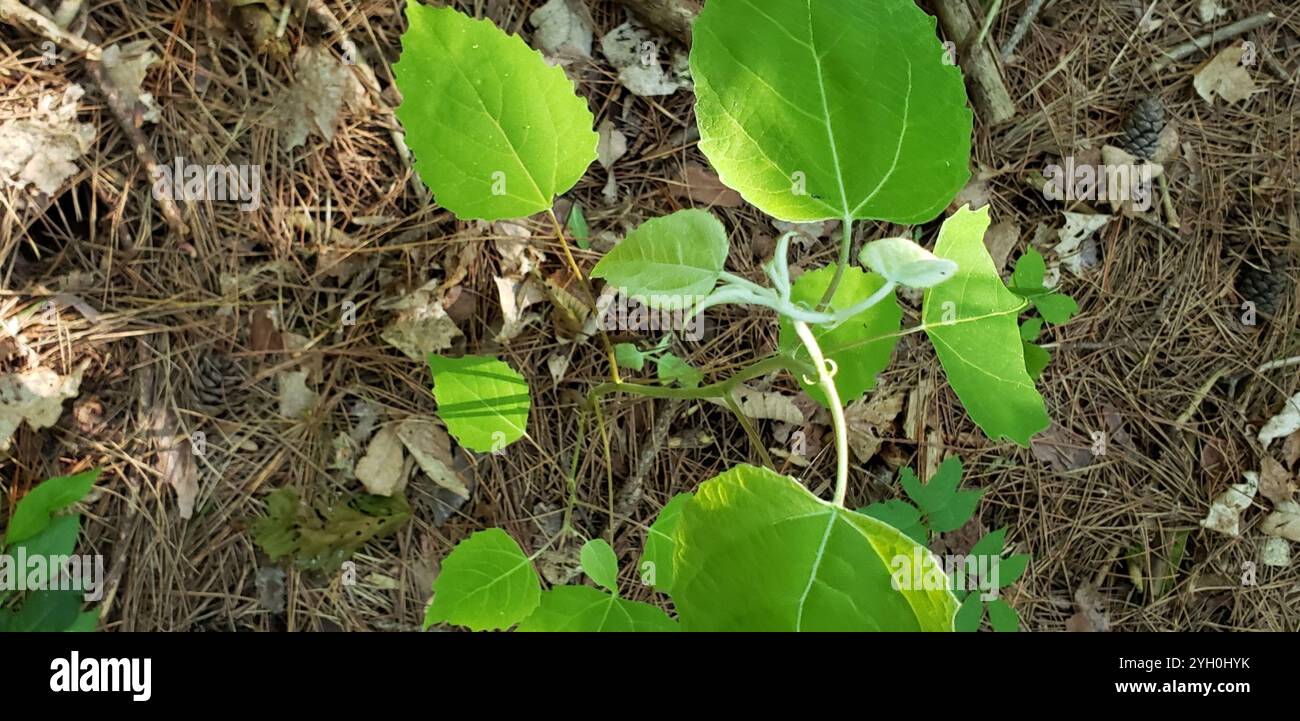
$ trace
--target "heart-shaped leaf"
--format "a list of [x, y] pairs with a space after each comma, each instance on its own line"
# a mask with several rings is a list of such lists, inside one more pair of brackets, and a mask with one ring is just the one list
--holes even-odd
[[652, 308], [670, 310], [693, 307], [713, 290], [724, 267], [728, 252], [728, 242], [724, 227], [714, 216], [703, 210], [684, 210], [644, 222], [604, 256], [591, 272], [593, 277], [602, 278], [625, 293]]
[[952, 387], [972, 419], [990, 439], [1009, 438], [1027, 447], [1030, 437], [1050, 424], [1042, 399], [1028, 373], [1017, 318], [1026, 303], [1004, 286], [982, 240], [990, 221], [987, 207], [974, 212], [965, 206], [944, 223], [934, 253], [957, 263], [959, 270], [952, 280], [926, 291], [923, 303], [924, 325]]
[[523, 377], [503, 362], [490, 357], [468, 356], [456, 359], [430, 354], [428, 361], [433, 377], [433, 391], [437, 404], [437, 414], [447, 426], [448, 430], [462, 446], [478, 452], [491, 452], [500, 450], [525, 435], [530, 406], [529, 388]]
[[972, 119], [960, 70], [945, 63], [933, 20], [910, 0], [709, 0], [694, 25], [690, 62], [696, 89], [700, 146], [724, 182], [768, 214], [789, 222], [849, 218], [921, 223], [938, 215], [967, 181]]
[[540, 53], [529, 48], [519, 37], [508, 35], [487, 20], [475, 20], [451, 8], [431, 8], [415, 2], [406, 2], [407, 32], [402, 36], [403, 51], [400, 61], [392, 67], [404, 100], [396, 112], [406, 131], [406, 139], [416, 156], [416, 169], [439, 203], [463, 219], [495, 220], [527, 216], [550, 208], [556, 195], [569, 191], [596, 158], [597, 135], [593, 128], [593, 116], [560, 66], [549, 66]]
[[538, 605], [541, 592], [539, 577], [531, 562], [512, 538], [500, 529], [492, 528], [474, 534], [459, 543], [443, 561], [440, 572], [433, 585], [433, 598], [425, 617], [425, 628], [443, 621], [475, 630], [507, 629], [528, 617]]
[[[685, 631], [779, 631], [950, 630], [957, 605], [946, 576], [929, 551], [887, 524], [818, 499], [793, 479], [761, 468], [742, 464], [701, 485], [692, 501], [682, 510], [676, 534], [676, 555], [672, 596]], [[906, 570], [911, 579], [895, 588], [895, 571]]]

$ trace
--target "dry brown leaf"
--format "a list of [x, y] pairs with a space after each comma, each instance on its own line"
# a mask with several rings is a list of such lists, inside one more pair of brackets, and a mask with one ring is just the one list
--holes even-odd
[[848, 444], [858, 462], [866, 462], [876, 455], [888, 430], [901, 412], [905, 398], [905, 393], [899, 392], [892, 394], [876, 393], [868, 399], [864, 398], [849, 404], [843, 413], [848, 432]]
[[1049, 428], [1031, 439], [1031, 451], [1035, 458], [1046, 464], [1054, 471], [1061, 472], [1076, 470], [1089, 466], [1093, 461], [1092, 444], [1054, 420]]
[[308, 413], [319, 402], [319, 394], [307, 387], [306, 382], [309, 370], [297, 370], [293, 371], [282, 371], [276, 374], [280, 415], [286, 418], [298, 418]]
[[697, 163], [690, 162], [684, 167], [682, 185], [674, 190], [674, 195], [679, 198], [687, 198], [700, 205], [734, 208], [743, 207], [744, 201], [740, 194], [722, 183], [715, 172]]
[[1266, 456], [1262, 458], [1259, 476], [1259, 493], [1276, 505], [1292, 501], [1297, 488], [1291, 474], [1283, 465], [1270, 457]]
[[437, 296], [438, 280], [432, 280], [416, 291], [396, 299], [379, 304], [380, 310], [397, 310], [397, 315], [381, 333], [381, 339], [395, 347], [412, 360], [423, 363], [429, 354], [446, 350], [462, 333], [445, 311], [441, 298]]
[[[777, 392], [765, 392], [741, 385], [734, 390], [734, 396], [743, 414], [753, 420], [773, 420], [793, 424], [802, 424], [804, 420], [803, 414], [790, 397]], [[709, 399], [713, 403], [726, 407], [725, 402], [717, 399]]]
[[327, 48], [303, 44], [294, 56], [294, 79], [279, 110], [282, 124], [281, 142], [286, 150], [291, 150], [304, 144], [313, 130], [327, 141], [332, 141], [337, 128], [339, 114], [345, 103], [354, 108], [366, 94], [350, 67], [344, 64]]
[[115, 44], [105, 48], [102, 57], [102, 66], [111, 83], [120, 94], [127, 108], [135, 110], [138, 103], [144, 109], [138, 116], [137, 122], [144, 121], [156, 123], [161, 120], [161, 111], [152, 94], [142, 91], [142, 85], [149, 69], [158, 59], [157, 55], [149, 50], [150, 40], [139, 40], [125, 45]]
[[994, 263], [994, 267], [1000, 272], [1006, 265], [1010, 253], [1019, 243], [1021, 231], [1019, 226], [1015, 221], [1007, 220], [992, 225], [985, 234], [984, 243]]
[[1284, 568], [1291, 566], [1291, 554], [1290, 543], [1284, 538], [1277, 536], [1271, 536], [1264, 539], [1259, 551], [1258, 558], [1260, 564], [1266, 566]]
[[1232, 537], [1238, 537], [1240, 533], [1240, 514], [1250, 506], [1259, 488], [1259, 477], [1256, 472], [1248, 471], [1243, 474], [1245, 482], [1231, 486], [1213, 501], [1205, 519], [1199, 522], [1201, 526]]
[[396, 433], [401, 442], [411, 454], [422, 471], [437, 485], [452, 492], [458, 496], [466, 499], [470, 496], [466, 483], [455, 470], [456, 464], [450, 438], [442, 428], [431, 420], [407, 419], [397, 425]]
[[1096, 590], [1092, 588], [1090, 584], [1085, 584], [1076, 590], [1075, 599], [1077, 613], [1066, 622], [1066, 630], [1072, 632], [1105, 632], [1109, 630], [1110, 622], [1106, 610], [1105, 601]]
[[33, 430], [40, 430], [54, 425], [62, 414], [62, 401], [78, 396], [84, 366], [80, 366], [67, 376], [62, 376], [52, 370], [42, 367], [23, 372], [0, 375], [0, 453], [10, 449], [13, 434], [24, 422]]
[[1230, 104], [1247, 99], [1259, 90], [1247, 68], [1243, 66], [1242, 61], [1245, 51], [1244, 45], [1236, 44], [1226, 48], [1194, 70], [1194, 86], [1198, 94], [1208, 103], [1213, 105], [1215, 97], [1220, 97]]
[[1300, 461], [1300, 431], [1296, 431], [1287, 437], [1282, 448], [1282, 456], [1287, 467], [1295, 469], [1297, 462]]
[[506, 343], [512, 340], [532, 322], [541, 319], [537, 314], [526, 314], [525, 311], [531, 306], [546, 299], [546, 294], [531, 275], [524, 279], [496, 277], [494, 279], [497, 288], [503, 320], [501, 329], [495, 337], [497, 343]]
[[621, 131], [617, 130], [612, 121], [605, 119], [598, 128], [597, 160], [604, 169], [608, 170], [621, 158], [627, 153], [627, 138]]
[[273, 314], [270, 310], [263, 308], [258, 308], [253, 310], [251, 314], [249, 344], [251, 350], [258, 353], [277, 352], [284, 349], [284, 343]]
[[158, 452], [156, 466], [163, 481], [172, 487], [177, 496], [178, 514], [184, 520], [192, 517], [198, 493], [198, 471], [190, 438], [179, 432], [179, 424], [175, 414], [168, 408], [155, 406], [152, 412], [152, 429]]
[[46, 95], [41, 97], [34, 112], [29, 107], [0, 124], [0, 185], [9, 185], [21, 189], [29, 185], [49, 196], [54, 195], [70, 177], [78, 172], [76, 161], [90, 149], [96, 138], [95, 126], [78, 122], [79, 101], [85, 92], [79, 85], [73, 84], [67, 87], [61, 96]]
[[1266, 447], [1278, 438], [1286, 437], [1300, 430], [1300, 394], [1296, 394], [1285, 402], [1282, 409], [1265, 423], [1258, 436], [1259, 441]]
[[534, 45], [548, 57], [562, 65], [573, 59], [591, 58], [593, 42], [593, 22], [584, 4], [579, 0], [550, 0], [529, 16], [529, 22], [535, 29], [533, 36]]
[[398, 435], [391, 426], [385, 425], [379, 429], [368, 445], [365, 455], [356, 463], [355, 474], [369, 494], [391, 496], [404, 488], [406, 479], [405, 465], [401, 442]]
[[1300, 505], [1294, 501], [1288, 500], [1276, 504], [1274, 510], [1264, 518], [1260, 528], [1264, 535], [1284, 538], [1290, 541], [1300, 542]]
[[1096, 231], [1108, 224], [1112, 215], [1077, 213], [1067, 211], [1063, 213], [1065, 224], [1058, 232], [1059, 242], [1054, 249], [1062, 264], [1076, 276], [1083, 277], [1086, 271], [1100, 264], [1100, 253], [1099, 246], [1094, 236]]

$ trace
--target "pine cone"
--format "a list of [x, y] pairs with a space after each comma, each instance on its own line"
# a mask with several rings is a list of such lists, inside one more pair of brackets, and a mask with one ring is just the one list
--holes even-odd
[[1163, 102], [1159, 96], [1153, 95], [1141, 100], [1127, 119], [1119, 144], [1125, 151], [1142, 160], [1149, 161], [1153, 160], [1158, 149], [1159, 137], [1165, 126]]
[[238, 369], [234, 361], [227, 355], [220, 353], [207, 353], [202, 356], [199, 362], [194, 391], [199, 401], [203, 406], [220, 414], [227, 406], [230, 390], [240, 383]]
[[1277, 312], [1286, 293], [1291, 285], [1285, 260], [1279, 256], [1270, 254], [1263, 259], [1253, 258], [1242, 264], [1238, 272], [1236, 287], [1239, 294], [1247, 301], [1251, 302], [1260, 313], [1271, 316]]

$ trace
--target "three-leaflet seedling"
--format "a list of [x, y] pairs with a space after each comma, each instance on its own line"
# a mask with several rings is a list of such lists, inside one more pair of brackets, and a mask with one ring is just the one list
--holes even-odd
[[[764, 468], [741, 464], [672, 499], [648, 530], [640, 568], [642, 579], [671, 598], [675, 619], [657, 607], [619, 597], [616, 556], [606, 541], [592, 538], [582, 550], [582, 567], [597, 585], [543, 588], [532, 560], [503, 530], [491, 529], [470, 535], [444, 559], [425, 620], [477, 629], [578, 630], [952, 630], [960, 607], [963, 628], [979, 604], [959, 603], [944, 569], [919, 538], [896, 528], [898, 516], [845, 509], [850, 473], [843, 407], [872, 389], [901, 335], [923, 331], [931, 340], [953, 390], [983, 433], [1024, 445], [1050, 422], [1027, 369], [1019, 315], [1031, 297], [1048, 320], [1049, 294], [1038, 281], [1007, 289], [983, 244], [989, 211], [963, 208], [944, 221], [932, 252], [903, 237], [866, 242], [853, 264], [854, 222], [872, 219], [914, 225], [940, 215], [967, 181], [972, 121], [960, 70], [945, 63], [933, 20], [908, 0], [770, 0], [709, 0], [694, 26], [691, 58], [701, 148], [724, 182], [759, 209], [783, 221], [841, 221], [838, 263], [793, 277], [788, 262], [790, 233], [779, 240], [762, 282], [726, 270], [729, 244], [725, 226], [705, 210], [684, 210], [645, 222], [603, 257], [590, 274], [651, 308], [696, 312], [731, 303], [774, 312], [780, 325], [778, 350], [728, 378], [710, 382], [660, 345], [647, 353], [600, 338], [608, 355], [611, 380], [591, 389], [595, 428], [603, 433], [600, 398], [613, 392], [686, 399], [717, 398], [739, 413], [732, 394], [741, 382], [785, 369], [831, 414], [837, 452], [833, 499], [817, 498], [795, 479]], [[439, 203], [463, 219], [499, 220], [545, 213], [576, 281], [588, 283], [551, 208], [557, 196], [571, 189], [597, 155], [592, 115], [562, 70], [488, 22], [410, 2], [402, 59], [393, 69], [405, 99], [399, 110], [421, 176]], [[439, 415], [463, 447], [489, 452], [525, 436], [530, 403], [525, 379], [499, 359], [432, 357], [430, 361]], [[904, 329], [895, 291], [902, 287], [924, 290], [920, 325]], [[657, 362], [661, 384], [624, 380], [617, 366], [637, 372], [648, 356]], [[981, 548], [1002, 556], [1001, 536]], [[900, 567], [916, 583], [896, 583]], [[994, 625], [1008, 626], [1000, 605]]]

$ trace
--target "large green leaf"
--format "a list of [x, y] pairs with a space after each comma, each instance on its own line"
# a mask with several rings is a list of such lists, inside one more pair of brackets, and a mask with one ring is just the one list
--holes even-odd
[[9, 618], [7, 632], [57, 632], [67, 630], [77, 622], [83, 602], [83, 592], [74, 590], [42, 590], [29, 592], [25, 595], [21, 609]]
[[[676, 534], [675, 578], [671, 592], [685, 631], [951, 630], [957, 601], [948, 588], [948, 580], [930, 552], [884, 522], [820, 501], [792, 478], [742, 464], [701, 485], [692, 501], [683, 508]], [[914, 559], [930, 579], [914, 590], [894, 590], [893, 569], [912, 566]]]
[[491, 357], [469, 356], [458, 358], [430, 355], [428, 361], [433, 377], [433, 392], [437, 405], [437, 414], [446, 425], [448, 430], [462, 446], [478, 452], [491, 452], [500, 450], [525, 435], [530, 407], [529, 388], [524, 378], [505, 363]]
[[540, 603], [534, 613], [518, 625], [518, 632], [671, 632], [679, 630], [677, 624], [661, 610], [648, 604], [621, 599], [611, 594], [586, 586], [560, 586], [542, 593]]
[[[847, 405], [874, 387], [876, 375], [888, 366], [893, 349], [897, 342], [902, 313], [893, 295], [848, 319], [836, 327], [814, 326], [812, 331], [825, 356], [837, 365], [834, 382], [843, 403]], [[848, 308], [864, 300], [883, 286], [885, 282], [880, 276], [848, 266], [830, 303], [830, 310]], [[820, 302], [835, 273], [834, 266], [802, 274], [793, 284], [791, 297], [794, 302], [814, 307]], [[794, 352], [797, 357], [811, 363], [811, 358], [799, 339], [791, 321], [783, 315], [780, 319], [779, 348], [784, 352]], [[824, 393], [816, 383], [800, 378], [805, 391], [825, 407], [829, 405]]]
[[52, 515], [85, 497], [89, 493], [100, 473], [100, 469], [92, 469], [75, 475], [51, 478], [37, 485], [18, 501], [5, 534], [5, 545], [11, 545], [35, 536], [48, 526]]
[[952, 387], [972, 419], [991, 440], [1006, 437], [1026, 447], [1030, 437], [1050, 424], [1042, 399], [1028, 373], [1017, 317], [1026, 303], [1004, 286], [982, 240], [990, 221], [987, 207], [974, 212], [965, 206], [944, 223], [934, 252], [937, 256], [955, 261], [960, 269], [950, 281], [926, 291], [923, 303], [924, 325]]
[[784, 220], [807, 221], [849, 217], [911, 223], [925, 222], [940, 213], [967, 181], [972, 121], [960, 69], [946, 64], [933, 19], [908, 0], [708, 0], [694, 27], [690, 62], [696, 86], [700, 146], [724, 182], [766, 213]]
[[678, 211], [670, 215], [653, 219], [642, 224], [605, 255], [592, 271], [592, 276], [601, 278], [652, 308], [675, 309], [693, 307], [713, 290], [724, 267], [728, 252], [728, 240], [722, 224], [707, 211], [691, 209]]
[[45, 529], [32, 537], [16, 543], [13, 550], [7, 551], [11, 554], [16, 553], [18, 548], [24, 548], [27, 556], [70, 556], [75, 549], [81, 518], [79, 514], [71, 514], [53, 518]]
[[526, 618], [537, 608], [541, 592], [539, 577], [530, 560], [511, 537], [501, 529], [491, 528], [474, 534], [459, 543], [443, 561], [440, 572], [433, 585], [433, 600], [426, 613], [425, 627], [442, 622], [468, 627], [473, 630], [492, 630], [509, 628]]
[[572, 188], [595, 158], [598, 135], [592, 130], [593, 116], [560, 67], [553, 67], [519, 38], [508, 35], [488, 21], [473, 19], [450, 8], [430, 8], [413, 1], [405, 3], [409, 30], [402, 36], [403, 56], [392, 68], [404, 99], [397, 111], [416, 159], [416, 169], [439, 203], [463, 219], [494, 220], [527, 216], [551, 207], [554, 197]]
[[645, 538], [640, 568], [642, 580], [662, 593], [671, 593], [673, 581], [673, 558], [675, 550], [675, 534], [682, 509], [692, 501], [693, 493], [681, 493], [674, 496], [661, 510], [659, 515], [649, 528]]

